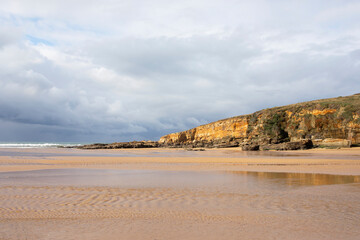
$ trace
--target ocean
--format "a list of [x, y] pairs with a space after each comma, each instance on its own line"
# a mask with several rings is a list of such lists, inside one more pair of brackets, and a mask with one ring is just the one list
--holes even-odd
[[50, 148], [67, 147], [78, 146], [86, 144], [87, 143], [71, 143], [65, 142], [67, 143], [61, 142], [0, 142], [0, 148]]

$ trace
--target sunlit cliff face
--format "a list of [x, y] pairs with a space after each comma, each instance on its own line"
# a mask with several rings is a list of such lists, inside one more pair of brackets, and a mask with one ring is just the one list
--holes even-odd
[[246, 138], [247, 136], [248, 122], [246, 118], [230, 118], [232, 119], [222, 120], [209, 124], [200, 126], [190, 130], [183, 132], [175, 133], [164, 136], [160, 140], [161, 143], [168, 142], [173, 142], [173, 143], [177, 142], [198, 141], [210, 141], [217, 140], [229, 137], [234, 138]]
[[[238, 141], [240, 144], [245, 142], [254, 141], [258, 142], [265, 141], [274, 143], [292, 141], [298, 141], [305, 138], [320, 142], [325, 140], [329, 143], [334, 142], [349, 141], [353, 144], [360, 144], [360, 125], [358, 107], [356, 104], [360, 97], [359, 95], [355, 95], [335, 101], [332, 108], [325, 108], [317, 102], [309, 105], [299, 104], [270, 109], [266, 109], [252, 114], [222, 120], [201, 126], [182, 132], [174, 133], [164, 136], [160, 139], [160, 143], [175, 144], [182, 143], [224, 141]], [[349, 99], [355, 101], [353, 105], [344, 101]]]

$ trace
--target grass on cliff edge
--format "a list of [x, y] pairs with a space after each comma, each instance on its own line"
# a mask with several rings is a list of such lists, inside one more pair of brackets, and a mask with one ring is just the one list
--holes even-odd
[[[258, 115], [262, 114], [271, 115], [275, 115], [281, 112], [289, 111], [294, 113], [298, 113], [304, 110], [317, 110], [332, 109], [336, 109], [339, 114], [346, 120], [353, 120], [353, 114], [357, 114], [360, 115], [360, 93], [349, 96], [333, 98], [323, 99], [304, 102], [282, 106], [265, 109], [246, 115], [241, 115], [225, 119], [224, 120], [241, 117], [248, 116], [251, 118], [257, 118]], [[355, 120], [360, 123], [360, 119]]]

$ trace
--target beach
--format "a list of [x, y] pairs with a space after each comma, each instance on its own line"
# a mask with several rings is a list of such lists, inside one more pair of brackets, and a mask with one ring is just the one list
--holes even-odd
[[0, 150], [0, 239], [202, 239], [357, 239], [360, 233], [360, 148], [328, 149], [317, 149], [293, 151], [244, 152], [237, 148], [215, 149], [207, 149], [203, 151], [189, 151], [182, 149], [151, 148], [145, 149], [83, 150], [68, 148], [33, 148], [17, 149], [5, 148]]

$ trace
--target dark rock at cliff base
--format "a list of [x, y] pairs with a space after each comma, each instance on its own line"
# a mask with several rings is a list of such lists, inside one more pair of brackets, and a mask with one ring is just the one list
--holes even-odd
[[257, 144], [246, 144], [241, 147], [243, 151], [258, 151], [260, 148], [261, 147]]
[[238, 147], [240, 142], [236, 140], [231, 138], [222, 138], [224, 139], [210, 141], [202, 140], [191, 142], [192, 141], [182, 142], [177, 142], [179, 141], [173, 142], [160, 142], [159, 140], [159, 147], [174, 148], [184, 148], [188, 149], [195, 148], [227, 148]]
[[76, 148], [83, 149], [104, 149], [108, 148], [107, 145], [109, 144], [99, 143], [93, 143], [95, 144], [91, 144], [79, 146]]
[[130, 142], [119, 142], [107, 144], [99, 143], [84, 145], [77, 148], [84, 149], [113, 149], [132, 148], [154, 148], [159, 146], [159, 143], [156, 141], [134, 141]]
[[296, 150], [311, 149], [313, 146], [313, 144], [311, 140], [300, 140], [302, 141], [292, 142], [288, 142], [276, 144], [269, 144], [260, 146], [260, 150]]

